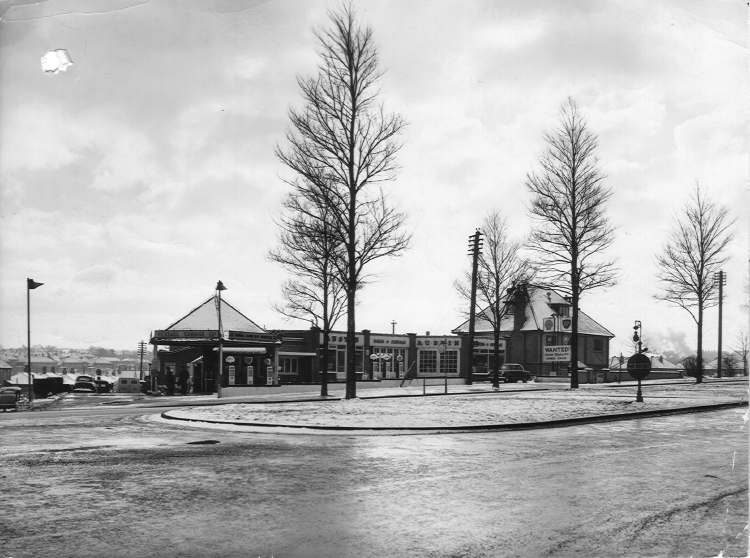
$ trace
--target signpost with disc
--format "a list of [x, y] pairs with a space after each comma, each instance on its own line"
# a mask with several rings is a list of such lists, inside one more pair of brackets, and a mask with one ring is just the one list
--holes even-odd
[[636, 402], [643, 402], [643, 398], [641, 388], [641, 380], [645, 378], [651, 371], [651, 362], [648, 356], [642, 353], [636, 353], [627, 360], [627, 369], [631, 376], [637, 379], [638, 383]]

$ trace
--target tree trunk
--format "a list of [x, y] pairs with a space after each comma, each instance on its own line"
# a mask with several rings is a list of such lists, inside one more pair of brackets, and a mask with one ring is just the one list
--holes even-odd
[[327, 319], [324, 324], [323, 339], [322, 348], [323, 352], [319, 360], [321, 379], [321, 389], [320, 393], [321, 397], [328, 397], [328, 383], [327, 379], [328, 361], [328, 355], [330, 326]]
[[[355, 339], [356, 335], [355, 316], [355, 301], [357, 280], [356, 275], [355, 231], [356, 223], [355, 219], [356, 199], [356, 192], [350, 188], [347, 255], [348, 259], [347, 296], [347, 357], [346, 388], [345, 399], [356, 398], [356, 378]], [[353, 174], [350, 168], [350, 180], [354, 180]]]
[[492, 384], [494, 388], [499, 388], [499, 352], [499, 341], [500, 337], [499, 320], [498, 323], [495, 327], [493, 333], [493, 340], [494, 344], [493, 349], [494, 355], [493, 378]]
[[571, 349], [571, 378], [570, 385], [571, 389], [579, 388], [578, 375], [578, 306], [579, 298], [577, 285], [574, 285], [571, 299], [572, 309], [572, 321], [570, 345]]
[[697, 362], [696, 383], [702, 383], [703, 379], [703, 368], [704, 370], [703, 361], [702, 341], [703, 333], [703, 301], [699, 299], [698, 308], [697, 335]]

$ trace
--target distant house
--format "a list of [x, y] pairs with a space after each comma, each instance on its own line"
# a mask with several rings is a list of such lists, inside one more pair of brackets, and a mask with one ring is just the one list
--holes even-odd
[[[505, 303], [505, 315], [500, 322], [501, 350], [501, 361], [522, 364], [536, 376], [569, 376], [569, 352], [572, 324], [571, 302], [552, 289], [530, 284], [520, 284], [509, 293]], [[609, 366], [609, 342], [615, 335], [579, 308], [578, 337], [578, 351], [579, 369], [601, 370]], [[480, 312], [475, 321], [475, 338], [471, 362], [474, 372], [491, 369], [494, 365], [494, 353], [492, 345], [493, 326]], [[469, 328], [468, 319], [451, 332], [466, 338]], [[471, 353], [468, 343], [462, 344], [462, 359], [468, 362]]]
[[0, 385], [2, 385], [5, 381], [9, 380], [12, 374], [12, 366], [6, 362], [0, 359]]
[[88, 356], [76, 355], [68, 355], [61, 360], [58, 366], [63, 373], [80, 374], [86, 374], [93, 365], [93, 358]]
[[[57, 371], [58, 361], [45, 355], [35, 354], [31, 354], [31, 369], [32, 373], [44, 374]], [[13, 374], [23, 373], [26, 371], [27, 361], [27, 357], [20, 357], [10, 362]]]

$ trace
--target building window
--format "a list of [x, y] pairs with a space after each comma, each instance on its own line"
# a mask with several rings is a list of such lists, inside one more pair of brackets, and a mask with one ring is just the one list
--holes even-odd
[[298, 358], [283, 357], [280, 359], [281, 369], [281, 373], [291, 375], [297, 375], [299, 368], [299, 362]]
[[445, 351], [445, 353], [441, 355], [440, 364], [440, 372], [443, 374], [458, 374], [458, 352], [454, 350], [448, 350], [450, 351]]
[[602, 352], [603, 350], [604, 343], [602, 338], [594, 338], [593, 341], [593, 351], [596, 352]]
[[437, 351], [433, 350], [419, 350], [419, 375], [431, 374], [435, 374], [437, 370]]

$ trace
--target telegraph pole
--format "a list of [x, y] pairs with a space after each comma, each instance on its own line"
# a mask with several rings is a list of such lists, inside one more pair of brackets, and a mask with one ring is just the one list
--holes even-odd
[[143, 361], [145, 350], [146, 345], [144, 341], [140, 341], [138, 344], [138, 354], [140, 358], [139, 373], [139, 380], [143, 380]]
[[482, 232], [477, 228], [474, 234], [469, 236], [469, 250], [468, 254], [472, 256], [472, 267], [469, 322], [469, 362], [470, 366], [466, 380], [466, 384], [472, 385], [473, 361], [473, 353], [475, 326], [475, 315], [478, 261], [482, 246]]
[[714, 274], [714, 280], [718, 285], [719, 292], [718, 299], [718, 337], [717, 360], [717, 375], [720, 379], [722, 376], [722, 314], [723, 292], [723, 287], [726, 283], [726, 274], [721, 270]]

